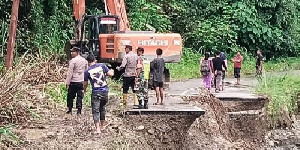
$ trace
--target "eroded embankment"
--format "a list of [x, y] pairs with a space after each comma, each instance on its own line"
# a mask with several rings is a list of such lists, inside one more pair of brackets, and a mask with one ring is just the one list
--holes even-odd
[[89, 110], [80, 117], [72, 116], [66, 116], [63, 112], [57, 116], [53, 116], [47, 121], [43, 122], [43, 129], [39, 130], [20, 130], [21, 139], [26, 141], [22, 147], [31, 148], [56, 148], [79, 149], [194, 149], [238, 149], [243, 148], [248, 149], [275, 148], [295, 148], [299, 145], [300, 130], [299, 121], [294, 130], [276, 130], [268, 131], [269, 125], [264, 108], [266, 101], [253, 102], [247, 101], [222, 101], [216, 98], [205, 90], [196, 96], [191, 96], [183, 97], [185, 101], [198, 106], [206, 111], [205, 115], [198, 117], [194, 115], [177, 113], [171, 114], [157, 114], [153, 113], [150, 115], [130, 115], [122, 118], [116, 108], [118, 102], [116, 101], [112, 104], [108, 105], [109, 110], [107, 117], [109, 124], [107, 131], [100, 135], [92, 135], [93, 128], [92, 119]]
[[264, 141], [263, 137], [268, 127], [263, 107], [266, 101], [255, 102], [243, 101], [228, 101], [224, 102], [217, 99], [211, 94], [203, 89], [201, 95], [184, 97], [184, 101], [191, 101], [199, 107], [207, 111], [206, 113], [198, 118], [189, 115], [185, 116], [181, 115], [155, 115], [127, 116], [125, 123], [128, 129], [133, 131], [138, 138], [129, 144], [131, 148], [137, 148], [139, 149], [144, 148], [167, 149], [217, 149], [240, 148], [256, 149], [260, 147]]

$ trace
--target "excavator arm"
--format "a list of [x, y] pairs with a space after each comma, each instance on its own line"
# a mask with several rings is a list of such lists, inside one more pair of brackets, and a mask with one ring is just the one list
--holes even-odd
[[112, 15], [116, 15], [119, 16], [120, 21], [119, 28], [120, 31], [130, 31], [130, 27], [129, 22], [126, 11], [125, 3], [124, 0], [105, 0], [110, 14]]
[[73, 0], [73, 14], [75, 18], [75, 21], [79, 21], [79, 19], [83, 18], [83, 17], [85, 13], [85, 0]]

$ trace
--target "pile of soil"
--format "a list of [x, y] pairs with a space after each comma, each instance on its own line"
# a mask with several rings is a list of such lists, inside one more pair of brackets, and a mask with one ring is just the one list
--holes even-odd
[[[186, 144], [188, 149], [238, 149], [242, 148], [251, 149], [258, 149], [263, 141], [258, 141], [254, 139], [262, 139], [265, 132], [265, 128], [260, 128], [256, 129], [257, 122], [261, 124], [258, 126], [264, 126], [264, 122], [259, 122], [265, 117], [261, 116], [253, 116], [253, 119], [249, 120], [248, 121], [249, 117], [244, 117], [239, 116], [238, 119], [227, 114], [228, 108], [225, 107], [220, 100], [216, 98], [205, 89], [200, 89], [200, 93], [199, 96], [193, 96], [185, 97], [185, 101], [193, 101], [197, 102], [196, 105], [205, 110], [206, 110], [206, 114], [197, 119], [192, 125], [188, 132], [189, 134]], [[248, 131], [254, 131], [253, 134], [247, 136]], [[256, 119], [259, 120], [253, 124], [251, 121]]]
[[187, 149], [183, 143], [187, 139], [188, 133], [189, 128], [196, 118], [196, 116], [188, 115], [141, 115], [139, 116], [128, 116], [125, 121], [126, 129], [133, 132], [138, 139], [130, 142], [130, 149], [135, 149], [133, 148], [140, 149]]

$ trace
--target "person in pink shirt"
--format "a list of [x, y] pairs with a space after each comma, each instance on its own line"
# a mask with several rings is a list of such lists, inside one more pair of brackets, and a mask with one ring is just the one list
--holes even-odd
[[237, 80], [237, 85], [240, 85], [240, 74], [243, 60], [243, 56], [241, 55], [240, 51], [238, 51], [236, 56], [233, 58], [234, 68], [234, 76]]
[[201, 59], [200, 62], [200, 71], [202, 75], [203, 82], [203, 86], [208, 90], [210, 91], [212, 86], [212, 80], [214, 67], [213, 69], [213, 63], [211, 59], [210, 58], [210, 54], [211, 53], [207, 52], [206, 51], [204, 59]]

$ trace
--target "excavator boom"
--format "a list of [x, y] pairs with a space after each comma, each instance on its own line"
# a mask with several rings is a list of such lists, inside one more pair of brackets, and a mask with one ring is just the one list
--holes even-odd
[[119, 24], [119, 30], [122, 31], [130, 31], [130, 27], [126, 11], [125, 3], [124, 0], [105, 0], [109, 11], [111, 15], [115, 15], [119, 16], [120, 21]]
[[75, 18], [76, 22], [77, 21], [83, 17], [85, 13], [85, 0], [73, 0], [73, 14]]

